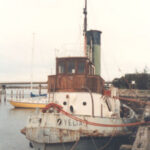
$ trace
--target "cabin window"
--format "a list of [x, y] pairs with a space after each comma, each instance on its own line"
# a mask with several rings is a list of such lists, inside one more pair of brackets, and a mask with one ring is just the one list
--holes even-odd
[[78, 62], [78, 73], [81, 74], [85, 72], [85, 63], [83, 62]]
[[70, 74], [74, 74], [75, 72], [75, 62], [71, 61], [68, 63], [68, 73]]
[[58, 67], [58, 73], [61, 74], [65, 73], [65, 63], [63, 62], [59, 62]]

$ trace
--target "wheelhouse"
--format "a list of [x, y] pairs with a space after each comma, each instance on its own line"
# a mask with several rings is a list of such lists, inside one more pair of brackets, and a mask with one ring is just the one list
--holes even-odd
[[68, 75], [86, 75], [84, 74], [90, 75], [94, 75], [95, 71], [95, 68], [93, 64], [85, 57], [81, 58], [83, 57], [72, 57], [70, 58], [56, 58], [56, 74], [59, 75], [63, 75], [61, 74]]
[[95, 68], [91, 61], [86, 57], [64, 57], [62, 58], [56, 58], [56, 75], [48, 76], [48, 90], [49, 92], [56, 91], [72, 91], [81, 92], [85, 91], [90, 90], [91, 92], [102, 93], [103, 89], [104, 81], [100, 76], [96, 75], [95, 74]]

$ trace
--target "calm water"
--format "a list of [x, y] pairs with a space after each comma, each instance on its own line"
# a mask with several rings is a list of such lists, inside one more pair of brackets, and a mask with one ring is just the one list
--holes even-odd
[[31, 150], [31, 148], [29, 146], [29, 142], [25, 137], [25, 136], [20, 133], [20, 130], [26, 125], [27, 117], [30, 116], [28, 115], [34, 111], [35, 110], [27, 109], [15, 109], [8, 103], [10, 102], [4, 102], [2, 99], [2, 102], [0, 104], [0, 150]]
[[[4, 102], [3, 98], [2, 101], [0, 103], [0, 150], [34, 150], [29, 147], [29, 142], [25, 137], [25, 136], [20, 133], [20, 130], [25, 127], [28, 116], [36, 110], [32, 109], [16, 109], [12, 106], [8, 103], [10, 102]], [[7, 97], [8, 99], [10, 95], [10, 91], [7, 91]], [[28, 91], [27, 93], [29, 93]], [[36, 95], [36, 92], [35, 93]], [[29, 97], [29, 94], [28, 95]]]

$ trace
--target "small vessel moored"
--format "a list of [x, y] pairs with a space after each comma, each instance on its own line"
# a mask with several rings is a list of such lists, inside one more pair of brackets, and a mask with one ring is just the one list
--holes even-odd
[[45, 108], [46, 106], [49, 102], [47, 97], [38, 97], [32, 98], [34, 97], [28, 97], [30, 98], [16, 99], [11, 99], [10, 98], [9, 103], [16, 108]]
[[15, 97], [12, 93], [14, 92], [11, 93], [11, 98], [8, 98], [9, 103], [14, 107], [17, 108], [44, 108], [50, 101], [48, 99], [47, 94], [34, 94], [31, 92], [29, 97], [28, 95], [24, 96], [24, 94], [19, 93], [18, 95], [18, 91]]

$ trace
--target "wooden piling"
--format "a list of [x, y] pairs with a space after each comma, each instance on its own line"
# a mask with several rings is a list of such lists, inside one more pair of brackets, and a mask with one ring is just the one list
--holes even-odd
[[16, 99], [18, 99], [18, 89], [16, 92]]
[[0, 104], [1, 102], [2, 91], [0, 89]]
[[19, 99], [21, 99], [21, 91], [19, 89]]
[[39, 84], [39, 95], [41, 95], [41, 84]]
[[11, 99], [13, 99], [13, 90], [11, 90]]
[[4, 102], [6, 102], [6, 89], [4, 89]]
[[22, 90], [22, 98], [24, 98], [24, 90]]

